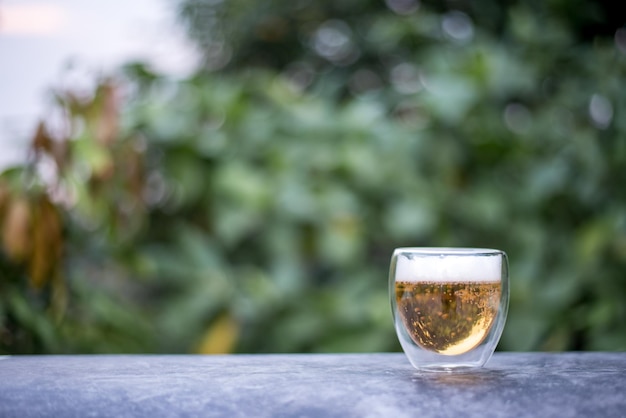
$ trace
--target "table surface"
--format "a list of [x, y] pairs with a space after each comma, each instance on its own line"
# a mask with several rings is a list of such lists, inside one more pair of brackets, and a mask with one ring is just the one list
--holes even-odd
[[460, 373], [425, 373], [414, 370], [402, 353], [377, 354], [316, 354], [211, 356], [187, 355], [22, 356], [0, 356], [0, 417], [218, 417], [472, 417], [626, 417], [626, 353], [496, 353], [482, 370]]

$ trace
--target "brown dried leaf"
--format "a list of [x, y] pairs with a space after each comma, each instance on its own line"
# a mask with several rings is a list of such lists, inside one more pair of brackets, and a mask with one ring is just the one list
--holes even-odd
[[43, 120], [38, 123], [37, 129], [33, 138], [31, 142], [31, 148], [34, 152], [36, 156], [38, 156], [43, 153], [51, 154], [53, 149], [54, 143], [52, 139], [48, 133]]
[[30, 283], [31, 286], [36, 289], [40, 289], [46, 283], [49, 269], [49, 256], [42, 250], [42, 246], [45, 245], [45, 240], [41, 239], [42, 233], [40, 232], [35, 234], [34, 241], [34, 250], [29, 263]]
[[31, 250], [32, 242], [31, 243], [32, 216], [31, 209], [28, 200], [21, 196], [14, 196], [8, 203], [2, 229], [2, 240], [3, 246], [6, 252], [11, 259], [17, 262], [24, 261], [28, 256]]
[[56, 275], [62, 253], [62, 246], [63, 242], [61, 221], [59, 213], [56, 207], [50, 202], [46, 196], [42, 196], [38, 201], [35, 209], [35, 213], [33, 225], [33, 245], [29, 268], [30, 268], [30, 278], [31, 286], [38, 289], [42, 287]]

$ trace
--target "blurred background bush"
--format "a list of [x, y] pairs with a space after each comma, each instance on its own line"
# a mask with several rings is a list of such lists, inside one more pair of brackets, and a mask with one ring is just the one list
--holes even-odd
[[387, 291], [388, 262], [395, 246], [469, 246], [501, 248], [510, 255], [512, 306], [499, 350], [626, 350], [626, 30], [625, 22], [612, 3], [584, 1], [496, 2], [491, 0], [438, 2], [411, 0], [363, 1], [319, 1], [183, 0], [179, 2], [180, 21], [203, 52], [204, 66], [194, 75], [178, 81], [161, 75], [142, 63], [129, 63], [110, 77], [99, 79], [95, 91], [55, 91], [57, 112], [64, 116], [59, 128], [42, 122], [32, 140], [28, 161], [0, 175], [0, 353], [231, 352], [354, 352], [399, 350], [391, 319]]

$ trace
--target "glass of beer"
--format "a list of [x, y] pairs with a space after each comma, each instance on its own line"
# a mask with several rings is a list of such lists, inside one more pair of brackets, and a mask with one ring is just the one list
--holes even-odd
[[500, 338], [507, 315], [509, 296], [507, 255], [502, 251], [493, 249], [465, 248], [399, 248], [394, 251], [391, 261], [389, 281], [390, 299], [395, 327], [401, 345], [411, 364], [419, 370], [446, 371], [461, 370], [482, 367], [492, 355]]

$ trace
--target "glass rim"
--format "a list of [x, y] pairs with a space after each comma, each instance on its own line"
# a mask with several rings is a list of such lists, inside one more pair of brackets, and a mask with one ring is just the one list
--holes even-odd
[[441, 255], [466, 256], [489, 255], [505, 254], [503, 250], [488, 248], [460, 247], [399, 247], [394, 250], [394, 255], [404, 253], [429, 256], [430, 255], [435, 255], [439, 256]]

